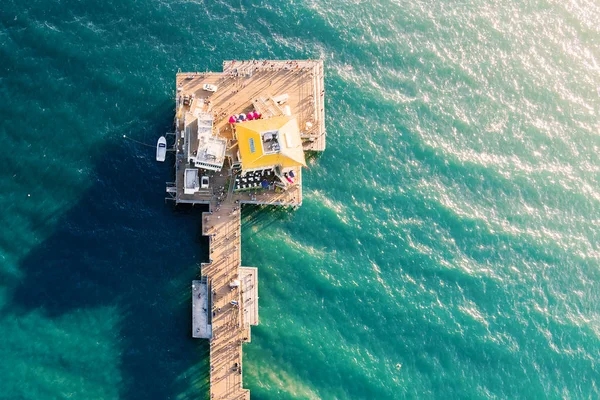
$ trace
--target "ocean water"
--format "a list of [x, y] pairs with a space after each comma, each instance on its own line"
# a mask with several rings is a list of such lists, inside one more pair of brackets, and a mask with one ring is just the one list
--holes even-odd
[[164, 183], [172, 178], [172, 166], [154, 162], [154, 150], [124, 137], [151, 144], [171, 126], [176, 71], [220, 70], [223, 59], [323, 58], [326, 64], [327, 152], [313, 157], [305, 174], [304, 205], [296, 211], [247, 207], [243, 213], [243, 264], [260, 268], [260, 326], [253, 328], [252, 343], [244, 346], [244, 382], [256, 399], [600, 399], [600, 6], [596, 0], [529, 0], [279, 1], [4, 0], [0, 8], [0, 136], [3, 149], [0, 185], [0, 399], [203, 399], [208, 397], [208, 343], [190, 339], [190, 281], [197, 276], [208, 246], [200, 234], [200, 208], [176, 208], [164, 203]]

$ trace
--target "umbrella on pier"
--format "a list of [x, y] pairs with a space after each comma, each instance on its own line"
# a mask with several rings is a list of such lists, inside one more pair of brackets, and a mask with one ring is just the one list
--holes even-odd
[[293, 171], [291, 171], [290, 170], [289, 175], [292, 179], [293, 177], [294, 179], [295, 175]]
[[246, 120], [246, 114], [242, 113], [239, 115], [239, 119], [243, 120], [242, 121]]
[[265, 189], [268, 189], [269, 185], [268, 181], [265, 179], [261, 182], [261, 186]]
[[233, 116], [230, 116], [229, 121], [230, 124], [232, 124], [236, 123], [237, 119], [236, 119], [235, 115], [231, 115]]
[[247, 120], [252, 121], [250, 120], [254, 120], [254, 114], [251, 112], [247, 114]]

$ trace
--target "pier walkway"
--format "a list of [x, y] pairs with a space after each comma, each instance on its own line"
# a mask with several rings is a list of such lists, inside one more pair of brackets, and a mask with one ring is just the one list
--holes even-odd
[[210, 344], [210, 389], [211, 399], [250, 399], [250, 392], [242, 387], [242, 343], [249, 340], [249, 322], [244, 321], [244, 308], [255, 310], [258, 314], [257, 295], [244, 305], [242, 291], [243, 287], [240, 274], [241, 260], [241, 236], [240, 206], [229, 195], [218, 207], [216, 201], [211, 202], [209, 212], [202, 213], [204, 235], [209, 236], [210, 262], [202, 264], [202, 275], [207, 276], [212, 293], [212, 306], [210, 311], [212, 315], [212, 338]]
[[[258, 298], [258, 268], [241, 267], [241, 229], [240, 208], [242, 204], [251, 204], [296, 207], [302, 205], [302, 166], [307, 166], [304, 157], [295, 158], [284, 152], [320, 152], [326, 148], [324, 71], [322, 60], [233, 60], [223, 62], [223, 72], [179, 72], [176, 76], [176, 105], [173, 138], [175, 179], [166, 184], [167, 199], [179, 204], [207, 204], [210, 210], [202, 214], [202, 233], [209, 238], [209, 262], [202, 264], [201, 279], [192, 283], [192, 337], [210, 339], [210, 398], [216, 400], [250, 400], [250, 391], [243, 388], [242, 343], [251, 341], [251, 326], [259, 323]], [[256, 133], [257, 148], [253, 136], [244, 136], [243, 118], [236, 122], [237, 116], [257, 111], [266, 122], [261, 131]], [[265, 157], [278, 157], [243, 167], [244, 159], [257, 161], [249, 155], [256, 152]], [[294, 126], [274, 125], [267, 128], [269, 120], [274, 124], [285, 119]], [[242, 144], [250, 148], [243, 151]], [[268, 152], [263, 148], [268, 143]]]

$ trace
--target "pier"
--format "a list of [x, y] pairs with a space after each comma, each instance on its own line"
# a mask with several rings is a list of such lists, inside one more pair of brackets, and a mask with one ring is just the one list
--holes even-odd
[[251, 61], [224, 61], [222, 72], [202, 72], [178, 73], [176, 77], [176, 108], [173, 150], [175, 154], [175, 180], [166, 184], [167, 199], [179, 204], [203, 204], [209, 207], [202, 215], [202, 233], [209, 238], [209, 262], [201, 264], [201, 278], [192, 282], [192, 337], [210, 339], [210, 399], [250, 399], [250, 393], [243, 385], [242, 344], [251, 341], [251, 326], [259, 323], [258, 268], [243, 267], [241, 261], [241, 208], [243, 204], [254, 204], [293, 207], [302, 205], [302, 168], [306, 166], [305, 152], [323, 151], [326, 146], [323, 64], [322, 60]]

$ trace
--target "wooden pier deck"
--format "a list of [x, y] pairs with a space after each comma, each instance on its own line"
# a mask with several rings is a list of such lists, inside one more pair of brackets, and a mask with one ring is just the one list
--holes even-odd
[[[251, 341], [251, 325], [257, 325], [259, 320], [258, 311], [258, 268], [241, 267], [241, 204], [254, 202], [252, 198], [244, 199], [230, 188], [229, 192], [221, 192], [209, 201], [209, 211], [202, 214], [202, 233], [209, 238], [209, 262], [202, 264], [201, 275], [206, 278], [212, 293], [212, 303], [209, 316], [211, 320], [210, 359], [210, 398], [227, 400], [250, 399], [250, 391], [243, 388], [242, 343]], [[226, 177], [219, 173], [216, 184], [224, 184]], [[276, 199], [284, 204], [288, 202], [295, 203], [286, 197]], [[235, 280], [239, 281], [239, 286], [235, 286]], [[289, 192], [284, 192], [285, 196], [290, 196]]]
[[203, 233], [209, 237], [210, 262], [202, 265], [202, 275], [207, 276], [213, 294], [212, 315], [212, 338], [210, 344], [210, 391], [211, 399], [250, 399], [249, 390], [242, 388], [242, 343], [246, 337], [244, 328], [242, 290], [241, 286], [232, 287], [231, 282], [240, 279], [241, 247], [241, 226], [239, 205], [230, 200], [223, 203], [218, 207], [214, 201], [210, 206], [211, 212], [203, 213]]
[[[178, 73], [176, 77], [177, 99], [176, 119], [174, 148], [175, 152], [175, 179], [166, 190], [177, 203], [194, 203], [209, 204], [220, 185], [214, 183], [219, 179], [211, 180], [210, 188], [193, 194], [183, 194], [184, 169], [190, 167], [187, 162], [188, 156], [182, 133], [184, 116], [194, 105], [209, 102], [208, 109], [214, 119], [213, 131], [215, 135], [227, 140], [227, 162], [220, 174], [232, 180], [231, 160], [236, 159], [237, 145], [233, 131], [228, 119], [233, 114], [247, 113], [263, 101], [269, 103], [273, 98], [284, 94], [288, 96], [287, 101], [280, 106], [265, 108], [273, 111], [274, 115], [287, 105], [297, 121], [305, 151], [324, 151], [326, 147], [324, 73], [322, 60], [275, 60], [251, 61], [224, 61], [223, 72], [196, 72]], [[295, 184], [284, 193], [271, 190], [260, 190], [236, 193], [236, 199], [244, 203], [257, 204], [298, 206], [302, 204], [302, 183], [300, 168]], [[194, 96], [194, 103], [190, 105], [182, 105], [183, 96]], [[214, 93], [203, 89], [205, 84], [216, 85], [218, 89]], [[267, 118], [271, 115], [263, 114]]]
[[248, 330], [248, 335], [244, 338], [244, 342], [250, 342], [250, 325], [258, 325], [259, 321], [258, 308], [258, 269], [254, 267], [240, 267], [240, 277], [242, 292], [242, 300], [243, 310], [242, 319], [244, 323], [244, 329]]
[[[181, 203], [208, 205], [209, 211], [202, 214], [203, 235], [209, 236], [209, 263], [202, 263], [202, 280], [192, 287], [195, 292], [193, 315], [194, 320], [193, 337], [210, 337], [210, 398], [225, 400], [250, 400], [250, 391], [243, 388], [242, 344], [251, 340], [250, 326], [258, 324], [258, 269], [249, 267], [241, 267], [241, 228], [240, 209], [242, 204], [254, 204], [288, 206], [296, 207], [302, 204], [302, 170], [298, 167], [293, 169], [294, 181], [282, 190], [274, 188], [234, 192], [233, 182], [237, 176], [231, 166], [237, 161], [237, 142], [229, 119], [229, 115], [245, 113], [258, 108], [265, 119], [289, 111], [297, 121], [303, 148], [307, 151], [323, 151], [326, 146], [323, 64], [321, 60], [251, 61], [224, 61], [223, 72], [189, 73], [178, 73], [176, 79], [177, 91], [175, 125], [175, 181], [167, 184], [168, 199]], [[226, 158], [222, 169], [217, 172], [201, 172], [209, 177], [209, 186], [191, 194], [184, 194], [184, 169], [194, 167], [189, 164], [189, 155], [184, 133], [184, 117], [197, 106], [201, 104], [202, 111], [213, 114], [213, 136], [226, 139]], [[204, 90], [204, 84], [217, 85], [216, 92]], [[287, 94], [285, 104], [277, 104], [276, 97]], [[203, 311], [208, 300], [210, 309]]]

